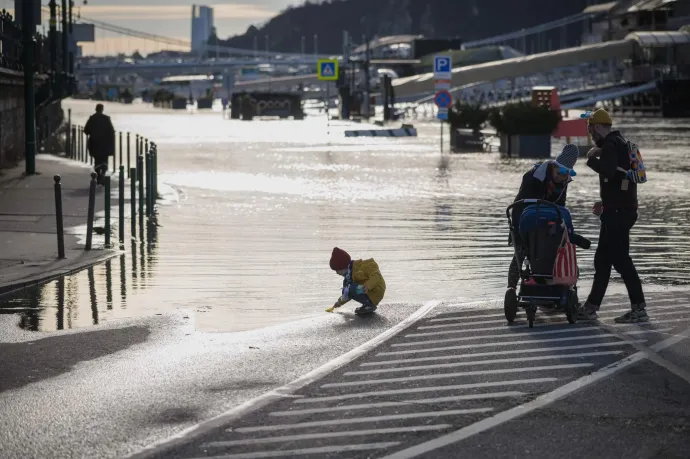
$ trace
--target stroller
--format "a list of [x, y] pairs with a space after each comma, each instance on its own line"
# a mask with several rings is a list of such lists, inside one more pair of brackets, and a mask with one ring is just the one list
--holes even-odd
[[[549, 201], [533, 199], [514, 202], [506, 210], [520, 274], [520, 284], [517, 292], [513, 289], [507, 290], [504, 302], [505, 316], [509, 324], [514, 321], [519, 308], [524, 308], [527, 315], [529, 327], [533, 327], [538, 307], [565, 311], [568, 323], [576, 323], [579, 305], [576, 283], [580, 273], [577, 266], [575, 245], [585, 249], [590, 248], [590, 241], [574, 233], [571, 216], [568, 210]], [[511, 210], [517, 206], [525, 206], [518, 223], [511, 218]]]

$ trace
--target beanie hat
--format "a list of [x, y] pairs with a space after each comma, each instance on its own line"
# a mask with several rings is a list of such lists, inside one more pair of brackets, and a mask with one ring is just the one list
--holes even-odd
[[571, 171], [571, 175], [575, 175], [573, 170], [578, 158], [580, 153], [578, 147], [573, 144], [566, 144], [561, 153], [555, 160], [555, 164], [559, 166], [567, 169]]
[[351, 261], [350, 255], [345, 251], [337, 247], [335, 247], [332, 252], [330, 263], [330, 268], [335, 271], [338, 271], [343, 269], [347, 269]]
[[613, 123], [612, 119], [610, 115], [606, 110], [602, 109], [598, 109], [592, 113], [588, 116], [588, 124], [591, 125], [597, 124], [606, 125], [612, 125]]

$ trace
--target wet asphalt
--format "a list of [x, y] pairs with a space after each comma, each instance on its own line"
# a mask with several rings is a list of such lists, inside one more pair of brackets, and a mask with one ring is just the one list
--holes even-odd
[[125, 319], [101, 324], [97, 329], [60, 331], [45, 337], [16, 328], [13, 315], [0, 315], [4, 343], [0, 344], [0, 441], [3, 459], [113, 458], [125, 456], [293, 380], [373, 338], [406, 318], [422, 305], [390, 304], [377, 315], [360, 319], [344, 306], [339, 314], [323, 314], [318, 317], [252, 331], [233, 333], [202, 333], [196, 331], [194, 311], [181, 310], [175, 314], [139, 319]]
[[[541, 458], [584, 457], [688, 458], [690, 449], [690, 350], [687, 340], [690, 323], [690, 300], [686, 294], [650, 294], [649, 307], [651, 322], [640, 325], [614, 325], [613, 318], [625, 312], [628, 303], [623, 296], [611, 297], [596, 323], [568, 324], [563, 314], [540, 314], [534, 329], [527, 328], [522, 314], [514, 326], [506, 326], [499, 303], [480, 305], [482, 309], [469, 309], [467, 305], [446, 303], [372, 351], [278, 401], [166, 449], [136, 457], [189, 459], [207, 457], [234, 459], [276, 457], [359, 458], [495, 458], [532, 457]], [[661, 364], [644, 359], [589, 385], [586, 380], [647, 348], [658, 350]], [[530, 411], [529, 403], [569, 387], [562, 397]], [[500, 419], [517, 407], [522, 407], [521, 417]], [[499, 419], [490, 429], [479, 428], [493, 417]], [[459, 441], [443, 440], [461, 432], [467, 433]]]

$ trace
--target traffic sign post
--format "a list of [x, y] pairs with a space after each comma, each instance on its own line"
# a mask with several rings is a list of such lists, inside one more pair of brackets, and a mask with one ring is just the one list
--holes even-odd
[[444, 121], [448, 119], [448, 111], [452, 105], [452, 96], [449, 91], [452, 83], [452, 57], [447, 55], [434, 56], [434, 87], [435, 93], [434, 101], [438, 109], [437, 117], [440, 121], [440, 144], [441, 154], [443, 154], [443, 127]]
[[317, 61], [317, 76], [319, 80], [324, 81], [337, 81], [339, 74], [339, 66], [338, 60], [332, 59], [323, 59]]

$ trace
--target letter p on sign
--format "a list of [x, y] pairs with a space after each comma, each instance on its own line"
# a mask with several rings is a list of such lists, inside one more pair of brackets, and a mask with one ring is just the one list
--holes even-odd
[[434, 61], [434, 75], [435, 79], [451, 79], [452, 67], [452, 61], [450, 56], [435, 56]]

